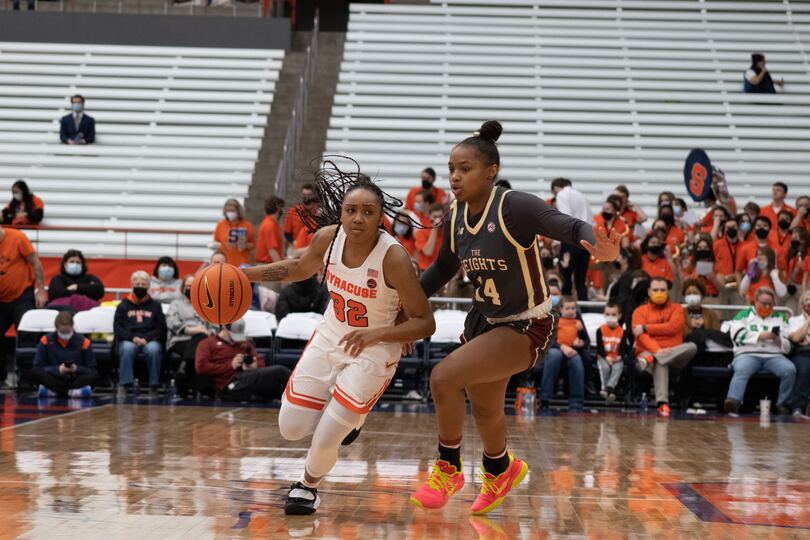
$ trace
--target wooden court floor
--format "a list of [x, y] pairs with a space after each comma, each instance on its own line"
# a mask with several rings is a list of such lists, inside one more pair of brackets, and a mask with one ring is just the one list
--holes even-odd
[[358, 441], [343, 450], [337, 465], [322, 487], [322, 508], [313, 517], [284, 517], [281, 497], [301, 472], [307, 444], [282, 441], [276, 426], [277, 409], [263, 408], [97, 403], [86, 409], [66, 402], [28, 402], [5, 398], [0, 417], [0, 538], [73, 539], [341, 538], [353, 539], [478, 538], [494, 539], [521, 538], [654, 539], [663, 538], [760, 539], [810, 538], [810, 423], [786, 421], [761, 425], [758, 417], [742, 418], [662, 419], [630, 413], [537, 416], [532, 419], [509, 417], [510, 447], [531, 466], [528, 478], [490, 518], [470, 518], [468, 508], [480, 483], [473, 470], [480, 464], [480, 449], [471, 421], [467, 426], [463, 455], [468, 485], [440, 512], [413, 508], [407, 502], [410, 491], [425, 479], [435, 451], [434, 418], [430, 412], [409, 412], [408, 407], [389, 405], [372, 413]]

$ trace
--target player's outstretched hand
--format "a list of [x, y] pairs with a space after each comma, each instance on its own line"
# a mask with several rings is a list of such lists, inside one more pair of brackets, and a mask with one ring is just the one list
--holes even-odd
[[339, 345], [344, 345], [344, 351], [352, 357], [357, 357], [363, 350], [380, 342], [381, 336], [379, 329], [366, 329], [364, 330], [357, 330], [349, 332], [340, 340]]
[[581, 240], [581, 246], [585, 249], [599, 262], [607, 262], [614, 261], [619, 255], [621, 239], [621, 235], [614, 229], [608, 235], [603, 227], [595, 227], [593, 229], [596, 242], [594, 245], [585, 240]]

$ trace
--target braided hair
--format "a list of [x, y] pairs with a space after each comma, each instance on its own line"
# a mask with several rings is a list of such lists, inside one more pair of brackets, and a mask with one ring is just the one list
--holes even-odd
[[[296, 207], [296, 211], [308, 231], [313, 233], [322, 228], [333, 225], [338, 225], [329, 247], [327, 257], [329, 261], [340, 228], [342, 212], [342, 203], [346, 196], [353, 191], [363, 189], [372, 193], [376, 196], [383, 214], [395, 221], [401, 216], [399, 209], [403, 204], [401, 200], [387, 194], [368, 176], [360, 172], [360, 165], [353, 159], [345, 156], [333, 155], [328, 155], [323, 157], [323, 165], [314, 172], [314, 188], [319, 206], [318, 211], [313, 215], [300, 207]], [[344, 171], [336, 163], [337, 159], [349, 161], [353, 166], [354, 171]], [[429, 228], [420, 222], [408, 216], [411, 226], [417, 228]]]

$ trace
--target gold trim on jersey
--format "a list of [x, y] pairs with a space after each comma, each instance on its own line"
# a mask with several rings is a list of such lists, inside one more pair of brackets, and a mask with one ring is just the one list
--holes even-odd
[[495, 197], [498, 188], [493, 187], [489, 198], [479, 221], [474, 228], [471, 228], [468, 222], [469, 208], [469, 204], [465, 203], [464, 212], [464, 223], [466, 228], [471, 234], [476, 235], [480, 230], [486, 220], [488, 214], [492, 203]]
[[518, 254], [528, 295], [528, 309], [532, 309], [535, 305], [534, 298], [534, 287], [531, 278], [526, 257], [526, 252], [532, 250], [536, 259], [541, 288], [544, 298], [548, 298], [548, 293], [544, 278], [543, 269], [538, 246], [536, 239], [529, 247], [524, 247], [512, 237], [507, 228], [503, 219], [502, 209], [506, 194], [513, 190], [505, 190], [500, 200], [498, 208], [498, 217], [500, 225], [506, 238], [515, 248]]
[[450, 248], [452, 253], [456, 254], [455, 247], [455, 226], [457, 214], [457, 200], [454, 200], [452, 204], [452, 211], [450, 231]]

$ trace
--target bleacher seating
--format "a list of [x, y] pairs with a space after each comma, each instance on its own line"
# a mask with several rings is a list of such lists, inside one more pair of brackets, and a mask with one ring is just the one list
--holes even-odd
[[[11, 182], [23, 177], [47, 205], [43, 225], [77, 227], [108, 227], [212, 232], [183, 235], [178, 254], [175, 234], [161, 233], [130, 234], [80, 231], [40, 231], [39, 251], [47, 255], [61, 255], [67, 246], [81, 250], [87, 255], [150, 257], [165, 255], [203, 259], [211, 252], [206, 248], [226, 198], [247, 196], [283, 58], [284, 50], [221, 49], [0, 42], [0, 192], [8, 195]], [[87, 113], [96, 119], [97, 144], [85, 146], [70, 146], [59, 143], [59, 118], [68, 113], [70, 95], [79, 93], [87, 98]]]
[[[724, 171], [738, 200], [767, 200], [772, 182], [779, 179], [793, 186], [806, 186], [810, 162], [810, 75], [806, 54], [810, 9], [792, 2], [565, 0], [510, 0], [506, 2], [453, 0], [427, 5], [392, 5], [352, 4], [345, 51], [328, 134], [327, 152], [352, 155], [369, 174], [385, 180], [385, 187], [399, 196], [418, 183], [420, 168], [432, 165], [444, 178], [450, 148], [488, 119], [499, 119], [506, 129], [501, 139], [502, 175], [518, 189], [548, 194], [548, 182], [556, 176], [569, 176], [596, 206], [617, 183], [627, 183], [635, 201], [650, 209], [662, 189], [681, 193], [683, 162], [690, 149], [701, 146]], [[786, 80], [785, 91], [775, 96], [742, 94], [742, 77], [754, 51], [765, 51], [771, 73]]]

